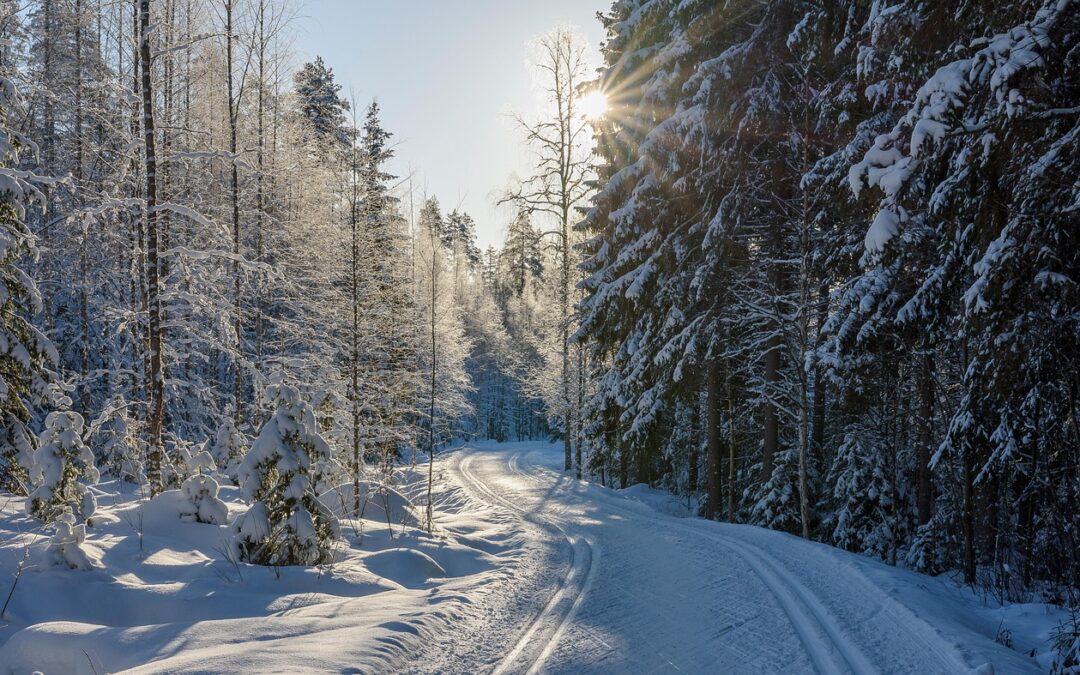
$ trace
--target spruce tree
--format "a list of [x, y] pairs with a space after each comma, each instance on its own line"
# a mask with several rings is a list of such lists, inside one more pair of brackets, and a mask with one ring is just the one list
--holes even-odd
[[42, 309], [42, 300], [34, 281], [24, 270], [21, 264], [36, 257], [35, 240], [26, 223], [28, 203], [45, 201], [40, 187], [52, 182], [19, 169], [20, 159], [32, 143], [18, 131], [14, 121], [23, 114], [23, 104], [13, 81], [0, 72], [0, 487], [16, 493], [25, 493], [30, 454], [36, 443], [29, 426], [34, 408], [47, 404], [49, 399], [49, 367], [57, 362], [58, 356], [51, 342], [31, 321]]

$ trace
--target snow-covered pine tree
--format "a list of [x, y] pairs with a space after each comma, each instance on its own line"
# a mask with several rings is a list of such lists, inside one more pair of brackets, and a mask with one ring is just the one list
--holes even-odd
[[279, 383], [268, 385], [265, 396], [275, 410], [252, 445], [239, 469], [241, 490], [253, 504], [234, 524], [240, 558], [256, 565], [309, 565], [325, 563], [332, 559], [332, 542], [340, 535], [337, 520], [316, 495], [316, 487], [320, 480], [320, 470], [330, 458], [331, 449], [319, 432], [312, 407], [302, 398], [298, 389], [288, 384]]
[[[1038, 522], [1074, 527], [1052, 495], [1060, 495], [1053, 466], [1064, 455], [1046, 451], [1069, 444], [1061, 434], [1075, 414], [1063, 402], [1078, 373], [1059, 364], [1072, 364], [1080, 342], [1074, 322], [1061, 323], [1062, 309], [1078, 304], [1069, 284], [1057, 282], [1075, 276], [1078, 263], [1072, 236], [1077, 187], [1059, 178], [1076, 172], [1076, 154], [1061, 151], [1076, 138], [1075, 87], [1065, 84], [1077, 35], [1078, 14], [1069, 2], [1022, 2], [987, 14], [981, 7], [965, 8], [950, 18], [953, 30], [940, 36], [942, 57], [914, 82], [912, 99], [891, 129], [880, 135], [849, 175], [855, 193], [870, 187], [881, 199], [865, 237], [864, 273], [857, 278], [852, 303], [860, 315], [894, 322], [924, 334], [946, 334], [960, 369], [958, 392], [947, 433], [932, 463], [959, 477], [959, 484], [945, 486], [956, 496], [964, 549], [952, 553], [972, 582], [981, 563], [996, 560], [998, 577], [1018, 574], [1025, 584], [1035, 576], [1076, 579], [1076, 564], [1039, 547]], [[936, 10], [922, 13], [912, 6], [906, 14], [918, 22], [934, 20]], [[866, 334], [870, 321], [847, 322], [846, 331]]]
[[25, 272], [20, 263], [35, 256], [35, 239], [26, 224], [27, 204], [44, 200], [44, 195], [40, 188], [51, 181], [19, 168], [21, 154], [34, 145], [18, 131], [15, 122], [23, 112], [23, 103], [6, 67], [0, 74], [0, 488], [21, 494], [26, 492], [26, 472], [35, 440], [29, 425], [34, 407], [47, 403], [49, 396], [49, 367], [58, 361], [56, 350], [46, 336], [33, 325], [32, 318], [42, 309], [41, 298], [34, 280]]
[[198, 473], [187, 478], [182, 485], [181, 492], [184, 498], [179, 513], [181, 519], [186, 521], [218, 525], [227, 525], [228, 509], [226, 504], [218, 498], [219, 485], [215, 479], [211, 476]]
[[836, 504], [827, 521], [833, 543], [845, 549], [886, 559], [894, 545], [893, 535], [894, 521], [889, 475], [890, 470], [884, 461], [885, 453], [878, 448], [866, 447], [873, 437], [864, 430], [851, 430], [845, 436], [836, 453], [827, 478]]
[[294, 76], [294, 86], [301, 114], [308, 124], [311, 132], [318, 137], [334, 140], [344, 145], [348, 143], [349, 137], [346, 127], [345, 113], [351, 109], [348, 101], [340, 96], [341, 85], [335, 81], [332, 68], [327, 67], [321, 56], [317, 56], [313, 62], [305, 63]]
[[411, 417], [416, 407], [415, 399], [420, 381], [416, 355], [423, 333], [419, 328], [419, 312], [410, 281], [415, 281], [410, 244], [405, 221], [398, 212], [399, 199], [392, 192], [393, 176], [386, 171], [394, 152], [389, 142], [392, 136], [383, 126], [378, 101], [372, 101], [366, 111], [359, 139], [359, 187], [358, 219], [367, 260], [361, 262], [358, 292], [362, 294], [360, 316], [365, 323], [364, 352], [356, 354], [367, 391], [360, 403], [365, 406], [365, 443], [372, 459], [378, 463], [385, 478], [399, 450], [414, 441]]
[[147, 481], [145, 473], [144, 461], [136, 423], [129, 414], [129, 405], [119, 394], [111, 399], [106, 408], [91, 426], [92, 431], [91, 440], [99, 458], [97, 463], [103, 473], [118, 479], [140, 485], [145, 485]]
[[55, 411], [46, 416], [45, 427], [29, 466], [29, 484], [32, 489], [28, 495], [27, 512], [44, 522], [52, 522], [68, 509], [81, 522], [88, 520], [96, 510], [96, 499], [91, 491], [81, 481], [98, 482], [100, 475], [95, 465], [93, 453], [83, 442], [84, 420], [78, 413], [71, 411]]
[[65, 566], [71, 569], [80, 570], [89, 570], [95, 566], [82, 546], [85, 539], [86, 522], [79, 522], [70, 508], [65, 506], [53, 522], [54, 529], [44, 553], [46, 563], [55, 566]]
[[222, 417], [222, 421], [208, 449], [218, 469], [232, 480], [237, 482], [239, 464], [243, 457], [248, 441], [238, 430], [232, 420], [231, 416], [227, 415]]

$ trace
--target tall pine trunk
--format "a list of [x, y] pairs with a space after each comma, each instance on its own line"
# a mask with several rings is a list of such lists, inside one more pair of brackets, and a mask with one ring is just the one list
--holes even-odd
[[917, 464], [917, 516], [919, 525], [926, 525], [933, 516], [932, 508], [933, 500], [930, 462], [932, 454], [933, 434], [933, 356], [929, 350], [920, 357], [919, 372], [919, 435], [916, 454]]
[[706, 464], [707, 470], [706, 518], [716, 519], [720, 511], [721, 495], [720, 459], [721, 455], [721, 432], [720, 407], [721, 403], [720, 370], [717, 359], [713, 358], [709, 363], [707, 377], [706, 419], [707, 457]]

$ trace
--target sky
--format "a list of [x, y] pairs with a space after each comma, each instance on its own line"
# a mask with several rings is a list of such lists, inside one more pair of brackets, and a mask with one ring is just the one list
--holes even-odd
[[446, 212], [457, 207], [470, 213], [476, 221], [479, 246], [500, 245], [511, 214], [508, 207], [494, 206], [512, 173], [526, 174], [530, 157], [507, 114], [515, 110], [527, 114], [537, 108], [536, 96], [526, 61], [528, 40], [562, 23], [577, 26], [597, 54], [604, 32], [595, 16], [611, 4], [606, 0], [307, 0], [297, 20], [299, 37], [295, 46], [297, 62], [309, 61], [319, 54], [333, 70], [345, 96], [354, 96], [362, 110], [376, 96], [383, 111], [384, 126], [394, 135], [396, 157], [390, 169], [400, 176], [412, 175], [415, 194], [435, 195]]

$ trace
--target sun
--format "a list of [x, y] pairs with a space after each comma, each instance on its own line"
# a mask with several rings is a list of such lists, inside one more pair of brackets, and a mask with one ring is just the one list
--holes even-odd
[[608, 102], [604, 93], [598, 90], [594, 90], [587, 93], [580, 98], [578, 102], [579, 109], [584, 117], [589, 120], [596, 120], [602, 118], [606, 113], [608, 109]]

